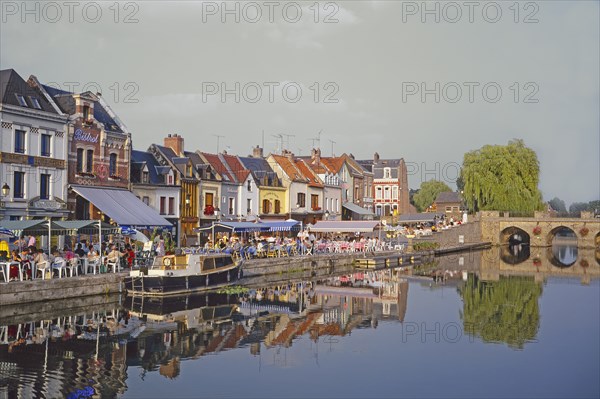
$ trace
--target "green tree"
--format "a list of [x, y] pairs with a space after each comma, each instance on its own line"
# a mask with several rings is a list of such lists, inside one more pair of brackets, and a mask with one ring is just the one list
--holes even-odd
[[469, 275], [465, 284], [457, 289], [463, 300], [463, 311], [461, 316], [463, 320], [465, 333], [481, 337], [484, 342], [503, 342], [514, 348], [522, 349], [524, 344], [535, 339], [539, 328], [540, 318], [538, 300], [542, 293], [542, 284], [534, 281], [533, 277], [510, 276], [510, 277], [501, 276], [499, 281], [488, 282], [479, 280], [475, 275]]
[[555, 197], [548, 202], [552, 209], [558, 212], [563, 212], [563, 213], [567, 212], [565, 202], [557, 197]]
[[439, 193], [448, 191], [452, 191], [449, 186], [444, 183], [440, 181], [434, 180], [429, 180], [421, 184], [419, 191], [415, 194], [413, 198], [414, 204], [419, 212], [423, 211], [433, 203]]
[[525, 212], [543, 209], [542, 197], [538, 188], [539, 178], [539, 164], [536, 153], [525, 146], [523, 140], [512, 140], [506, 146], [496, 145], [487, 145], [478, 150], [468, 152], [464, 156], [461, 176], [464, 182], [464, 197], [468, 207], [473, 210], [489, 210]]
[[581, 212], [584, 211], [588, 211], [595, 212], [596, 210], [600, 210], [600, 201], [596, 200], [597, 201], [591, 201], [587, 203], [583, 202], [575, 202], [570, 205], [569, 209], [569, 213], [574, 216], [579, 217]]

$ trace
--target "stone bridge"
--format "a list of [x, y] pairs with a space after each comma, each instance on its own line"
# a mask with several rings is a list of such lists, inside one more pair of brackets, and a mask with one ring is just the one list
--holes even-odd
[[482, 211], [476, 215], [475, 222], [480, 224], [482, 241], [490, 242], [494, 245], [501, 245], [508, 244], [509, 237], [517, 233], [523, 238], [523, 242], [528, 242], [533, 247], [544, 247], [551, 246], [554, 239], [559, 231], [567, 231], [574, 235], [577, 241], [576, 245], [580, 248], [600, 248], [600, 218], [594, 218], [591, 212], [582, 212], [581, 218], [570, 218], [554, 217], [544, 212], [536, 212], [533, 218], [512, 217], [507, 213], [501, 214], [496, 211]]

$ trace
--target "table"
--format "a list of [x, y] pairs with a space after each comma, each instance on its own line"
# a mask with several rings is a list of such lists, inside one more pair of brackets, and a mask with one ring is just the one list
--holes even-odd
[[22, 280], [23, 278], [23, 271], [20, 263], [18, 262], [8, 261], [6, 262], [0, 262], [0, 267], [2, 267], [4, 271], [4, 278], [7, 283], [10, 281], [10, 269], [12, 265], [18, 266], [19, 270], [19, 279]]

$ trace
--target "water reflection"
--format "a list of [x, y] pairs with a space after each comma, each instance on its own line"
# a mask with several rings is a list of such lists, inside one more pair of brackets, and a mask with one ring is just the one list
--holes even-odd
[[575, 245], [554, 245], [548, 250], [550, 251], [549, 258], [552, 264], [557, 267], [569, 267], [576, 263], [578, 256], [578, 247]]
[[[464, 332], [481, 340], [468, 340], [476, 345], [502, 342], [504, 348], [523, 350], [529, 342], [537, 341], [540, 328], [540, 302], [543, 291], [543, 283], [530, 277], [500, 275], [495, 281], [485, 281], [475, 272], [465, 269], [482, 263], [470, 254], [455, 259], [442, 258], [409, 271], [405, 269], [368, 270], [307, 281], [293, 281], [270, 287], [231, 287], [225, 291], [184, 297], [156, 298], [129, 297], [117, 308], [93, 306], [85, 313], [25, 323], [0, 324], [0, 396], [17, 397], [70, 397], [139, 395], [141, 383], [148, 380], [177, 383], [207, 364], [217, 364], [213, 356], [242, 362], [249, 357], [260, 361], [267, 353], [273, 355], [273, 367], [289, 367], [287, 352], [309, 345], [317, 350], [320, 342], [330, 348], [339, 345], [342, 355], [337, 364], [354, 369], [362, 364], [348, 364], [346, 358], [357, 349], [348, 343], [371, 348], [360, 354], [368, 364], [378, 364], [379, 358], [388, 352], [398, 353], [393, 361], [396, 366], [399, 355], [418, 363], [421, 351], [430, 352], [430, 347], [426, 345], [417, 350], [411, 345], [398, 346], [408, 324], [436, 326], [442, 316], [451, 323], [462, 323]], [[450, 351], [475, 351], [482, 348], [438, 346]], [[314, 375], [304, 367], [298, 375]], [[267, 377], [284, 375], [270, 370]], [[193, 395], [193, 391], [183, 389], [181, 395]], [[454, 359], [458, 367], [466, 367], [459, 359]], [[229, 370], [220, 368], [216, 373], [227, 374]], [[223, 355], [235, 350], [235, 357]], [[416, 357], [408, 358], [414, 349]], [[314, 359], [318, 367], [319, 361], [316, 353]]]
[[515, 244], [510, 244], [506, 246], [501, 247], [501, 251], [500, 256], [503, 261], [508, 264], [515, 265], [523, 262], [530, 258], [530, 244], [525, 244], [517, 243]]
[[466, 283], [457, 289], [464, 303], [462, 316], [465, 331], [481, 338], [486, 342], [505, 343], [514, 348], [522, 349], [526, 343], [534, 340], [538, 331], [540, 319], [538, 300], [542, 293], [542, 283], [535, 282], [533, 277], [507, 276], [501, 276], [498, 281], [483, 281], [474, 275], [469, 275]]

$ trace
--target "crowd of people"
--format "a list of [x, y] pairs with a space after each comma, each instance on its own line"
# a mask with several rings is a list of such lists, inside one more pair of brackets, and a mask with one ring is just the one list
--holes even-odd
[[84, 242], [77, 243], [74, 250], [67, 245], [63, 246], [62, 250], [56, 246], [52, 247], [49, 253], [45, 250], [36, 246], [36, 238], [32, 235], [28, 237], [21, 236], [11, 244], [14, 249], [10, 250], [10, 246], [4, 240], [0, 246], [0, 261], [9, 261], [14, 263], [10, 265], [8, 276], [9, 280], [21, 278], [25, 280], [35, 278], [34, 273], [37, 269], [37, 274], [49, 272], [54, 275], [58, 275], [60, 268], [68, 264], [75, 264], [77, 268], [77, 274], [87, 273], [87, 270], [83, 270], [83, 262], [77, 262], [78, 258], [87, 258], [86, 265], [93, 265], [100, 261], [100, 252], [103, 256], [103, 264], [99, 265], [99, 272], [107, 272], [109, 264], [119, 264], [120, 268], [132, 268], [137, 254], [132, 244], [126, 240], [122, 245], [118, 245], [110, 240], [101, 245]]

